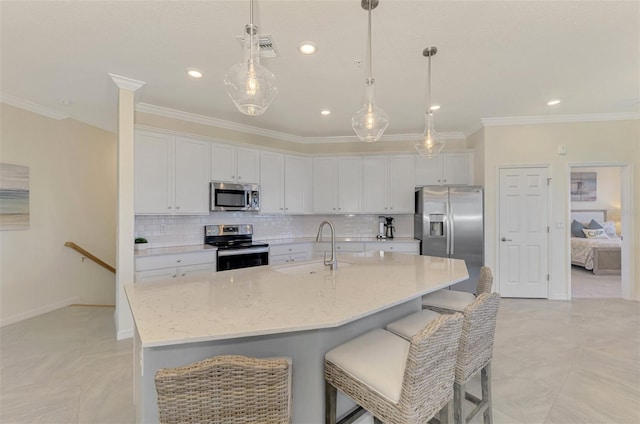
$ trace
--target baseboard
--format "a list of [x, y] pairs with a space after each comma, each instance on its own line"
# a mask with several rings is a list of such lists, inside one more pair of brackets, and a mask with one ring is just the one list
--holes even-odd
[[565, 294], [552, 294], [547, 298], [550, 300], [571, 300], [571, 298], [569, 295]]
[[68, 306], [75, 303], [79, 302], [79, 297], [72, 297], [59, 302], [47, 305], [18, 314], [0, 320], [0, 327], [3, 327], [9, 325], [31, 318]]
[[124, 329], [117, 332], [117, 340], [121, 340], [128, 339], [133, 337], [133, 329], [129, 328], [130, 329]]

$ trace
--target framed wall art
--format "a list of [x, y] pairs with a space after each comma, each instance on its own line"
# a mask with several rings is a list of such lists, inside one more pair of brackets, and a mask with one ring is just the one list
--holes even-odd
[[0, 230], [15, 230], [28, 229], [30, 222], [29, 195], [29, 168], [24, 166], [2, 163], [0, 163]]
[[597, 200], [597, 172], [571, 172], [571, 201], [593, 201]]

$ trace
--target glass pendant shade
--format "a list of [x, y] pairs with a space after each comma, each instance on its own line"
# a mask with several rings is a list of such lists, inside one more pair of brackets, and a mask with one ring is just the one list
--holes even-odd
[[262, 115], [269, 106], [277, 94], [276, 79], [273, 73], [259, 64], [259, 39], [256, 26], [247, 25], [244, 40], [244, 61], [231, 67], [224, 77], [225, 88], [229, 96], [239, 111], [247, 115]]
[[365, 90], [365, 100], [364, 105], [352, 118], [352, 127], [355, 132], [361, 141], [370, 142], [378, 141], [387, 127], [389, 123], [388, 117], [384, 111], [376, 106], [373, 100], [374, 83], [373, 79], [369, 78]]
[[415, 148], [420, 156], [427, 158], [433, 157], [439, 154], [442, 150], [445, 144], [444, 140], [440, 134], [436, 132], [433, 126], [433, 116], [432, 112], [427, 112], [425, 115], [425, 130], [422, 139], [419, 143], [415, 144]]

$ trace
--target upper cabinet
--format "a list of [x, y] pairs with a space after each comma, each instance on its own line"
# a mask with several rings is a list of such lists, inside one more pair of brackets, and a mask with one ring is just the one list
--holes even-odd
[[467, 185], [471, 184], [472, 166], [471, 155], [468, 153], [444, 153], [432, 158], [426, 158], [418, 157], [416, 164], [416, 186], [433, 185]]
[[260, 181], [260, 151], [255, 149], [245, 148], [230, 145], [215, 143], [211, 143], [211, 179], [215, 181], [239, 183], [243, 184], [248, 183], [258, 184]]
[[209, 195], [209, 143], [205, 141], [146, 131], [136, 131], [134, 153], [134, 208], [136, 214], [157, 214], [170, 215], [174, 214], [195, 215], [209, 215], [209, 209], [208, 201]]
[[362, 173], [362, 157], [344, 157], [338, 158], [322, 157], [313, 159], [313, 213], [361, 213]]
[[290, 155], [268, 152], [261, 152], [261, 213], [292, 214], [303, 214], [311, 212], [309, 197], [311, 196], [311, 174], [309, 170], [311, 166], [311, 159]]
[[363, 179], [363, 204], [362, 213], [393, 213], [397, 214], [404, 213], [414, 213], [414, 204], [415, 156], [379, 156], [377, 157], [366, 157], [362, 159]]

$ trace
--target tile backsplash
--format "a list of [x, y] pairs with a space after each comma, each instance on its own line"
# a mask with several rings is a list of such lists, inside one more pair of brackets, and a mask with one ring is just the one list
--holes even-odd
[[[149, 247], [159, 247], [202, 244], [204, 235], [203, 226], [213, 224], [254, 224], [254, 240], [267, 239], [278, 239], [302, 237], [315, 237], [320, 223], [324, 220], [330, 220], [334, 225], [337, 237], [375, 237], [378, 233], [379, 215], [305, 215], [301, 216], [283, 215], [261, 215], [256, 213], [240, 212], [214, 212], [207, 216], [186, 216], [140, 215], [135, 217], [135, 237], [145, 237], [149, 242]], [[413, 237], [413, 215], [394, 215], [395, 237]]]

